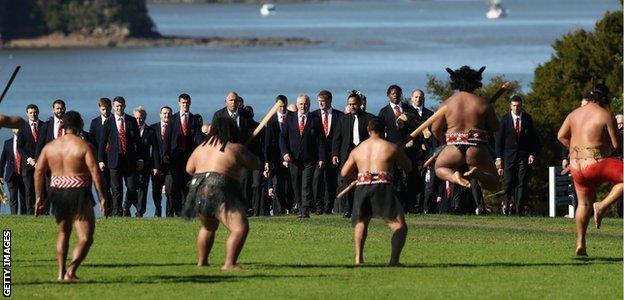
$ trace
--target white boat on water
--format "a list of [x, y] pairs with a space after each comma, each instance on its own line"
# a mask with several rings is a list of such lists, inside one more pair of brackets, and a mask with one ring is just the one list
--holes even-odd
[[485, 16], [489, 19], [498, 19], [502, 18], [506, 16], [506, 11], [502, 6], [501, 2], [496, 0], [494, 0], [490, 2], [490, 6], [488, 11]]
[[261, 6], [260, 11], [261, 15], [264, 16], [274, 15], [276, 14], [275, 9], [275, 5], [271, 3], [266, 3]]

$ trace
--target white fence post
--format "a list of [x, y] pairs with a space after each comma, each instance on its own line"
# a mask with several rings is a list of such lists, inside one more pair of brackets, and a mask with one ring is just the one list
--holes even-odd
[[555, 217], [556, 205], [555, 199], [556, 193], [555, 172], [555, 167], [551, 166], [549, 168], [549, 216], [551, 217]]

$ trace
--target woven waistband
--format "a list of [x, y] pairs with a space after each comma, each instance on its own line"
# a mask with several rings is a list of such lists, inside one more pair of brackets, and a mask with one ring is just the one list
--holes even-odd
[[363, 185], [383, 183], [390, 183], [392, 179], [392, 177], [390, 173], [385, 171], [380, 171], [378, 172], [374, 171], [372, 172], [368, 172], [358, 173], [357, 177], [357, 181], [356, 185]]
[[488, 132], [484, 130], [478, 129], [470, 129], [468, 132], [464, 133], [457, 132], [453, 133], [446, 133], [446, 141], [447, 145], [464, 145], [475, 146], [478, 144], [483, 144], [487, 143], [488, 139]]
[[50, 187], [57, 188], [73, 188], [90, 187], [91, 183], [90, 177], [86, 175], [78, 175], [74, 176], [52, 176], [51, 179]]

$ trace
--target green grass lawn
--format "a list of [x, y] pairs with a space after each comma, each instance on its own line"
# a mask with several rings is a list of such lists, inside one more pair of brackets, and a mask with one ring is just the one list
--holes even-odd
[[623, 299], [623, 231], [621, 219], [604, 219], [602, 229], [590, 228], [588, 234], [588, 259], [577, 259], [574, 255], [575, 237], [573, 220], [560, 218], [520, 218], [435, 215], [437, 216], [408, 216], [408, 238], [401, 260], [406, 266], [402, 268], [388, 268], [390, 232], [381, 221], [372, 222], [365, 250], [366, 267], [353, 267], [353, 230], [349, 221], [338, 216], [322, 216], [300, 221], [291, 216], [271, 218], [253, 218], [250, 222], [251, 230], [239, 261], [246, 270], [238, 272], [223, 272], [219, 270], [224, 260], [224, 244], [227, 231], [221, 226], [207, 267], [196, 268], [195, 239], [200, 222], [186, 222], [179, 219], [98, 219], [93, 247], [78, 273], [84, 282], [72, 284], [56, 283], [55, 240], [56, 225], [52, 218], [0, 216], [0, 228], [12, 230], [13, 298], [138, 298], [275, 299], [310, 298], [322, 299], [471, 298], [562, 298]]

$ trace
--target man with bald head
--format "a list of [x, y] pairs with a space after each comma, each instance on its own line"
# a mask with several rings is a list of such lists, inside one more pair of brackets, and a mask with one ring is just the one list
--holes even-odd
[[295, 201], [299, 208], [299, 219], [309, 218], [309, 211], [313, 196], [312, 192], [313, 180], [313, 175], [316, 167], [323, 169], [327, 160], [326, 143], [321, 119], [316, 115], [309, 113], [310, 105], [310, 100], [309, 96], [305, 94], [301, 94], [296, 100], [297, 112], [287, 115], [285, 128], [281, 133], [279, 142], [283, 161], [287, 163], [290, 169]]

